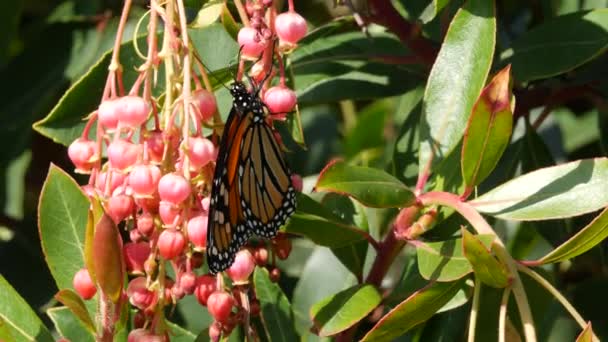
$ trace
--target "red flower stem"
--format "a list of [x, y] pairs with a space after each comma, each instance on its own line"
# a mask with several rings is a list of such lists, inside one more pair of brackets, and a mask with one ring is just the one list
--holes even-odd
[[[406, 241], [397, 239], [394, 230], [394, 225], [387, 234], [384, 240], [380, 244], [379, 248], [377, 249], [378, 253], [375, 259], [370, 272], [365, 282], [379, 287], [382, 281], [394, 259], [405, 245]], [[420, 209], [418, 205], [414, 205], [404, 209], [405, 213], [402, 217], [403, 218], [402, 225], [405, 226], [410, 226], [414, 221]]]
[[534, 324], [527, 296], [519, 275], [516, 263], [507, 251], [504, 244], [484, 218], [469, 204], [465, 202], [457, 195], [445, 192], [429, 192], [419, 196], [418, 199], [422, 205], [427, 206], [440, 205], [449, 207], [454, 209], [468, 221], [478, 234], [488, 234], [494, 237], [492, 248], [499, 260], [503, 262], [507, 267], [512, 278], [511, 286], [518, 308], [524, 330], [526, 341], [536, 342], [536, 336]]
[[122, 80], [122, 67], [119, 60], [120, 50], [123, 35], [130, 10], [132, 0], [125, 0], [114, 43], [114, 46], [109, 67], [108, 68], [109, 71], [107, 83], [109, 83], [111, 91], [111, 97], [117, 96], [116, 85], [118, 83], [120, 94], [124, 94], [124, 86]]
[[289, 12], [295, 12], [294, 4], [293, 0], [288, 0], [288, 8]]

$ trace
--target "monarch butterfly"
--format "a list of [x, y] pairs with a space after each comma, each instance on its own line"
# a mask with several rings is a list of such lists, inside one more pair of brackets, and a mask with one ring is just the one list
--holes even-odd
[[295, 210], [296, 204], [295, 191], [291, 181], [291, 173], [283, 159], [280, 148], [274, 137], [272, 129], [266, 122], [264, 116], [264, 105], [258, 95], [258, 90], [248, 91], [243, 82], [235, 81], [229, 90], [234, 101], [222, 135], [212, 186], [209, 214], [207, 242], [207, 259], [210, 272], [214, 274], [222, 271], [231, 266], [239, 249], [253, 234], [266, 238], [272, 238]]

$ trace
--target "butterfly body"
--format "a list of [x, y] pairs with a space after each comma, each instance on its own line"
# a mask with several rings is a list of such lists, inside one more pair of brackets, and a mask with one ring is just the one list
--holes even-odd
[[230, 89], [233, 99], [233, 105], [223, 132], [212, 185], [207, 240], [207, 257], [210, 273], [222, 272], [233, 263], [235, 255], [253, 234], [266, 238], [271, 238], [275, 236], [279, 228], [296, 209], [295, 191], [291, 182], [291, 174], [282, 156], [280, 148], [274, 137], [272, 129], [266, 122], [263, 104], [255, 91], [250, 93], [242, 82], [235, 82]]

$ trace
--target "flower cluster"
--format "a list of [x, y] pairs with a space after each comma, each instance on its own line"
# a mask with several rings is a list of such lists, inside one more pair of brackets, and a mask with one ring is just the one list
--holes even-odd
[[[78, 173], [90, 174], [89, 183], [82, 188], [93, 201], [98, 201], [111, 219], [129, 237], [119, 252], [130, 281], [117, 305], [129, 302], [137, 311], [134, 329], [128, 339], [137, 341], [147, 337], [167, 338], [166, 326], [162, 321], [164, 306], [175, 304], [186, 295], [194, 295], [200, 304], [206, 307], [215, 320], [209, 331], [213, 341], [229, 334], [233, 328], [259, 312], [259, 303], [249, 285], [249, 279], [256, 265], [269, 268], [272, 280], [277, 281], [280, 275], [274, 259], [287, 259], [291, 249], [290, 241], [281, 233], [268, 244], [249, 246], [237, 253], [234, 263], [226, 272], [232, 283], [232, 290], [225, 284], [222, 275], [203, 274], [212, 179], [218, 150], [217, 135], [203, 136], [202, 127], [214, 128], [218, 126], [217, 103], [204, 68], [187, 51], [189, 45], [181, 0], [172, 0], [161, 6], [156, 1], [152, 1], [148, 42], [149, 48], [147, 59], [140, 69], [140, 75], [125, 95], [119, 60], [119, 45], [115, 46], [105, 91], [99, 108], [90, 116], [84, 131], [68, 148], [68, 154]], [[296, 94], [286, 86], [283, 56], [293, 50], [306, 32], [306, 21], [295, 12], [291, 0], [288, 12], [277, 15], [271, 0], [252, 0], [245, 3], [247, 16], [242, 18], [245, 25], [238, 34], [243, 59], [256, 61], [250, 76], [261, 85], [261, 95], [270, 112], [269, 121], [284, 118], [296, 105]], [[83, 299], [93, 298], [100, 287], [84, 267], [74, 276], [73, 286]], [[167, 84], [164, 96], [157, 98], [152, 96], [154, 73], [162, 63], [172, 63], [171, 84]], [[169, 39], [164, 39], [162, 49], [157, 49], [156, 26], [159, 18], [166, 25], [165, 32], [175, 32]], [[280, 78], [277, 86], [272, 86], [274, 60], [278, 61]], [[174, 278], [167, 276], [167, 264], [172, 266]], [[301, 188], [301, 179], [295, 174], [294, 185]], [[120, 26], [117, 41], [121, 38], [122, 30]]]

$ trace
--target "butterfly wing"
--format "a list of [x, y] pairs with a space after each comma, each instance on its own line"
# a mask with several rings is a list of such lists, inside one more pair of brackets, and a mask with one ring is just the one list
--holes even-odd
[[240, 114], [233, 108], [226, 123], [220, 146], [213, 180], [209, 213], [207, 237], [207, 260], [210, 272], [214, 274], [223, 271], [233, 263], [235, 255], [241, 247], [253, 233], [245, 224], [246, 219], [240, 202], [241, 194], [240, 185], [237, 179], [238, 165], [234, 162], [241, 158], [240, 142], [244, 134], [250, 127], [251, 120], [249, 116]]
[[275, 236], [279, 228], [295, 210], [296, 204], [295, 192], [291, 180], [291, 174], [282, 156], [281, 150], [269, 125], [260, 117], [253, 116], [253, 127], [246, 131], [243, 137], [241, 160], [242, 167], [239, 171], [240, 177], [240, 186], [242, 193], [242, 206], [247, 226], [257, 235], [267, 238], [271, 238]]

